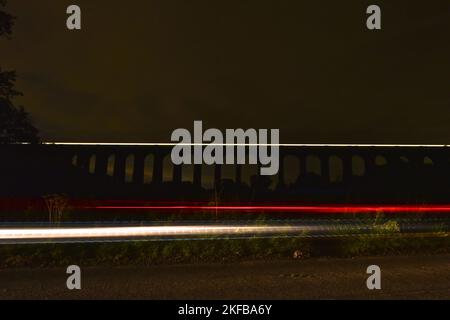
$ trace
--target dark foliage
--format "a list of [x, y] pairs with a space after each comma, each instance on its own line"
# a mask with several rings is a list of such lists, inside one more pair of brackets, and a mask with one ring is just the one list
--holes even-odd
[[[16, 73], [13, 71], [3, 71], [0, 67], [0, 144], [21, 142], [38, 143], [39, 141], [38, 131], [33, 125], [30, 120], [29, 114], [21, 107], [14, 106], [12, 99], [16, 96], [20, 95], [21, 93], [15, 89]], [[11, 15], [0, 9], [0, 37], [4, 36], [5, 37], [10, 38], [14, 21], [14, 17]], [[6, 0], [0, 0], [0, 8], [6, 6]]]

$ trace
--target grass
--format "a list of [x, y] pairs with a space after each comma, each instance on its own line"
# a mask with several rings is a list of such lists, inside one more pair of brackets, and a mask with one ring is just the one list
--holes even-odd
[[309, 240], [297, 238], [270, 238], [272, 239], [216, 240], [145, 242], [106, 243], [66, 244], [16, 245], [6, 245], [0, 246], [0, 267], [58, 266], [73, 263], [79, 263], [85, 265], [149, 265], [169, 263], [223, 262], [227, 262], [245, 259], [259, 259], [291, 256], [294, 250], [309, 251]]
[[348, 238], [320, 239], [300, 238], [275, 238], [261, 239], [181, 241], [106, 243], [19, 245], [6, 245], [0, 246], [0, 267], [4, 268], [17, 267], [34, 267], [65, 266], [71, 264], [81, 264], [85, 266], [101, 265], [106, 266], [135, 265], [147, 266], [161, 264], [218, 262], [223, 263], [244, 260], [290, 258], [294, 256], [303, 258], [323, 256], [348, 257], [356, 256], [373, 255], [428, 253], [439, 253], [450, 252], [450, 238], [447, 234], [434, 237], [424, 237], [411, 238], [386, 234], [377, 236], [359, 236]]

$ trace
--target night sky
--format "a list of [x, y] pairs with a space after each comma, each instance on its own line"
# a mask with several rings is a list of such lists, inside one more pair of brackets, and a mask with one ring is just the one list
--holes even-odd
[[[205, 127], [234, 128], [280, 128], [281, 142], [314, 143], [450, 143], [450, 1], [340, 1], [189, 0], [136, 0], [122, 1], [100, 0], [10, 0], [6, 10], [18, 17], [12, 40], [0, 39], [0, 65], [5, 69], [16, 69], [19, 77], [17, 87], [26, 95], [16, 101], [29, 111], [46, 141], [145, 142], [169, 141], [171, 132], [178, 127], [192, 128], [193, 120], [203, 120]], [[71, 4], [81, 5], [83, 15], [83, 31], [66, 30], [66, 7]], [[382, 9], [382, 31], [366, 30], [366, 6], [377, 3]]]

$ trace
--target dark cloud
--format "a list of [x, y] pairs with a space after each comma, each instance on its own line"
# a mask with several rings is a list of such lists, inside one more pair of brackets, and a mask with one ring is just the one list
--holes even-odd
[[174, 0], [132, 1], [82, 0], [76, 1], [83, 8], [83, 31], [71, 33], [65, 29], [65, 9], [69, 1], [44, 0], [40, 1], [10, 0], [9, 8], [18, 18], [13, 41], [1, 40], [1, 65], [19, 70], [19, 88], [26, 94], [20, 101], [31, 113], [48, 140], [151, 141], [168, 140], [172, 130], [178, 127], [191, 127], [193, 120], [203, 120], [208, 127], [232, 128], [237, 127], [280, 128], [282, 142], [365, 142], [448, 143], [450, 136], [450, 92], [448, 87], [450, 71], [450, 3], [445, 0], [433, 0], [425, 2], [397, 1], [376, 1], [382, 7], [383, 31], [371, 32], [365, 29], [365, 9], [371, 1], [287, 1], [235, 0], [221, 1], [199, 0], [188, 1]]

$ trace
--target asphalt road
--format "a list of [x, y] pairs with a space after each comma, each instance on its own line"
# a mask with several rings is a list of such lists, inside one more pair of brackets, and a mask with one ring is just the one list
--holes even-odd
[[[450, 299], [450, 255], [431, 255], [426, 256], [357, 258], [353, 259], [324, 259], [257, 261], [226, 264], [176, 265], [145, 267], [126, 267], [114, 268], [96, 267], [82, 268], [82, 289], [70, 291], [66, 287], [67, 275], [64, 268], [43, 269], [10, 269], [0, 270], [0, 299], [102, 299], [106, 298], [121, 299], [353, 299], [357, 298], [380, 299]], [[366, 286], [366, 267], [373, 264], [379, 265], [381, 269], [381, 290], [368, 290]]]

